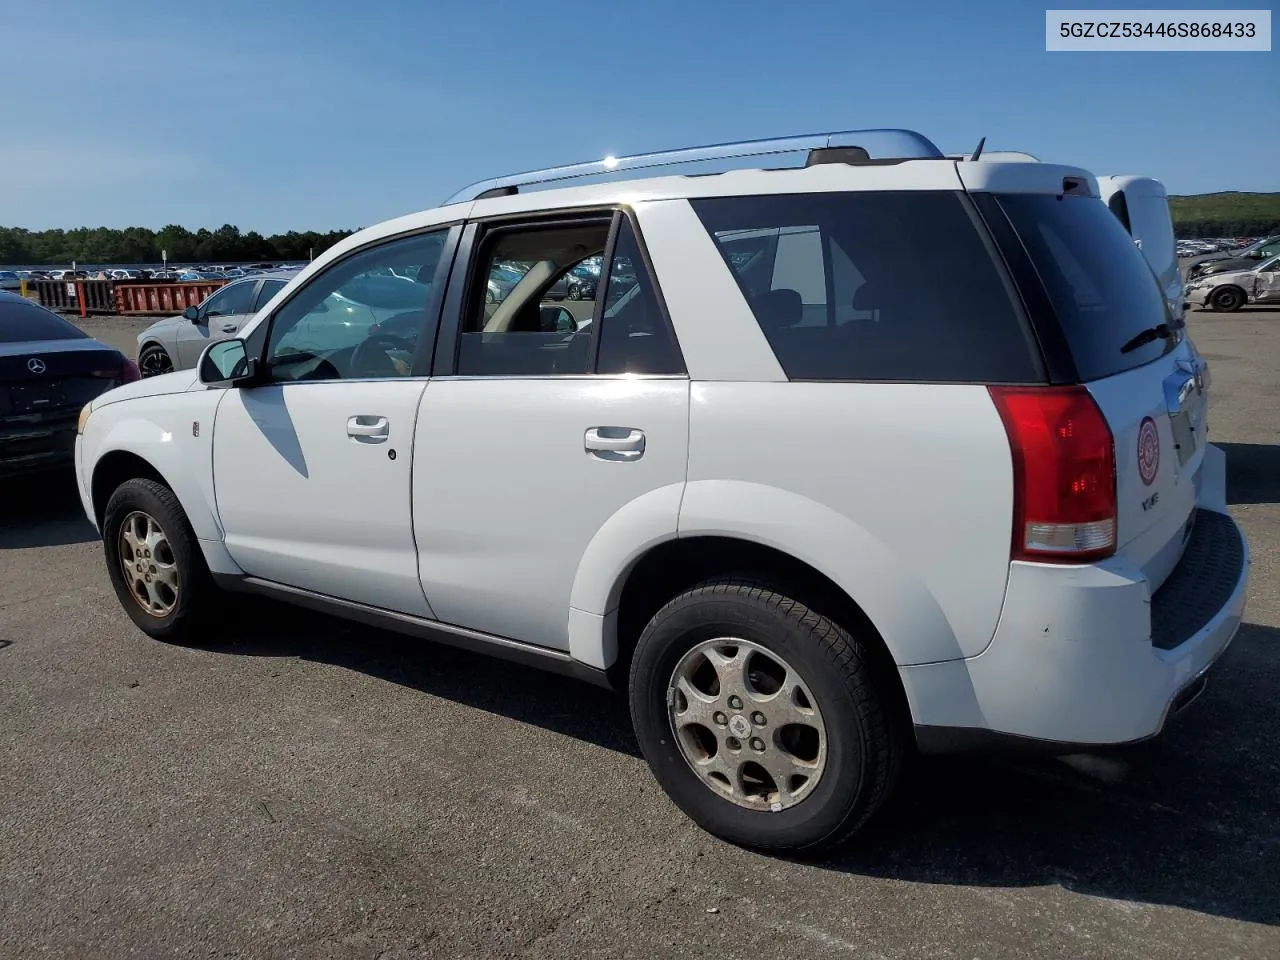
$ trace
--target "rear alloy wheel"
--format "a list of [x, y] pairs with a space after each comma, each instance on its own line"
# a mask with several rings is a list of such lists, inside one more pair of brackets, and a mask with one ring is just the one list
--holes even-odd
[[731, 842], [758, 849], [814, 852], [831, 849], [851, 838], [882, 805], [896, 784], [906, 752], [906, 732], [891, 707], [885, 678], [877, 673], [866, 644], [844, 627], [760, 582], [738, 577], [710, 580], [676, 597], [653, 617], [637, 644], [630, 677], [631, 712], [641, 750], [658, 781], [673, 802], [705, 830]]
[[1236, 312], [1244, 303], [1246, 298], [1243, 290], [1234, 286], [1224, 286], [1216, 290], [1210, 298], [1210, 303], [1214, 310], [1221, 312]]
[[217, 592], [187, 517], [171, 490], [150, 479], [135, 478], [122, 483], [110, 497], [103, 515], [102, 532], [108, 572], [119, 601], [135, 624], [151, 637], [174, 642], [193, 642], [201, 639], [209, 620], [207, 613], [210, 600]]
[[144, 378], [168, 373], [174, 371], [174, 365], [171, 358], [163, 348], [157, 344], [150, 344], [139, 353], [138, 364], [141, 375]]

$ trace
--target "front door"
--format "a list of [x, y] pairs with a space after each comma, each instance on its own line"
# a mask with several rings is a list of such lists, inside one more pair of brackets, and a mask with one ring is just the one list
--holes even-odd
[[[427, 380], [419, 369], [418, 344], [432, 342], [437, 309], [430, 266], [440, 260], [447, 229], [400, 238], [354, 253], [314, 277], [285, 301], [269, 320], [263, 351], [267, 383], [234, 390], [218, 407], [213, 445], [215, 496], [228, 552], [248, 575], [381, 609], [427, 617], [432, 616], [419, 580], [411, 517], [410, 481], [413, 471], [415, 421]], [[297, 337], [337, 288], [365, 275], [380, 275], [392, 265], [427, 281], [403, 280], [418, 305], [416, 325], [403, 315], [395, 334], [365, 328], [361, 335], [320, 345]]]
[[198, 320], [182, 322], [176, 337], [178, 356], [174, 358], [176, 369], [194, 368], [204, 350], [210, 343], [235, 337], [243, 323], [253, 315], [254, 297], [260, 281], [254, 278], [231, 281], [200, 304]]
[[[480, 238], [463, 309], [445, 313], [447, 324], [461, 327], [456, 339], [441, 337], [447, 369], [425, 389], [416, 433], [412, 512], [423, 587], [439, 620], [549, 648], [567, 650], [570, 595], [578, 567], [592, 540], [613, 522], [630, 516], [626, 530], [675, 530], [686, 475], [690, 386], [677, 345], [640, 256], [629, 219], [619, 216], [613, 269], [606, 263], [596, 302], [565, 302], [563, 308], [582, 312], [571, 327], [544, 299], [558, 278], [579, 262], [602, 253], [611, 227], [608, 215], [600, 222], [578, 221], [571, 225], [524, 224], [493, 229]], [[523, 274], [496, 302], [486, 302], [487, 281], [499, 263]]]
[[1280, 302], [1280, 256], [1260, 266], [1255, 276], [1253, 298], [1255, 303], [1267, 304]]

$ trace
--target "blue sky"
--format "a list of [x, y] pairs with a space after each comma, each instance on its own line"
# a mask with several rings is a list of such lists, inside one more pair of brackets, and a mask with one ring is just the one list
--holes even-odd
[[31, 227], [235, 224], [244, 230], [352, 228], [434, 205], [464, 184], [484, 177], [566, 162], [725, 140], [883, 126], [916, 128], [948, 151], [970, 149], [985, 135], [989, 149], [1019, 149], [1096, 172], [1156, 175], [1173, 193], [1280, 189], [1280, 53], [1049, 53], [1044, 50], [1044, 5], [1025, 2], [859, 4], [821, 0], [631, 0], [628, 4], [545, 0], [537, 4], [416, 0], [229, 0], [197, 5], [146, 0], [0, 0], [0, 82], [8, 107], [0, 138], [0, 224]]

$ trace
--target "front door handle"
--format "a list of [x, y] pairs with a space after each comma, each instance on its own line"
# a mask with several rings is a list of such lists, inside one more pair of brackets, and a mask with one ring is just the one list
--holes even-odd
[[642, 456], [645, 448], [645, 433], [641, 430], [632, 428], [610, 427], [594, 427], [587, 429], [584, 440], [584, 448], [590, 453], [600, 459], [613, 460], [635, 460]]
[[357, 415], [349, 418], [347, 422], [347, 435], [360, 442], [371, 443], [380, 443], [389, 438], [389, 422], [386, 417], [375, 415]]

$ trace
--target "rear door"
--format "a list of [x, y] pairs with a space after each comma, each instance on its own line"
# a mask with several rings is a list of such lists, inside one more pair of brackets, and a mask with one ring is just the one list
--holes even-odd
[[[631, 219], [606, 212], [576, 218], [470, 225], [456, 269], [448, 291], [435, 370], [423, 396], [414, 443], [413, 526], [424, 593], [441, 621], [554, 649], [567, 649], [571, 587], [587, 546], [608, 522], [644, 497], [643, 519], [674, 532], [688, 457], [689, 382], [659, 293], [643, 262]], [[545, 298], [556, 281], [579, 262], [604, 253], [607, 258], [596, 300], [549, 304]], [[518, 262], [521, 276], [498, 303], [487, 300], [488, 281], [496, 266]], [[576, 330], [563, 323], [563, 310], [576, 314]]]
[[1188, 337], [1182, 322], [1171, 314], [1157, 280], [1120, 222], [1090, 195], [1018, 193], [995, 196], [997, 211], [987, 208], [989, 220], [1003, 213], [1016, 231], [1017, 240], [1004, 238], [1001, 244], [1015, 269], [1026, 300], [1040, 307], [1031, 311], [1047, 351], [1062, 353], [1055, 373], [1086, 384], [1110, 425], [1115, 442], [1117, 499], [1117, 553], [1139, 566], [1156, 590], [1180, 558], [1196, 503], [1206, 430], [1205, 365]]

